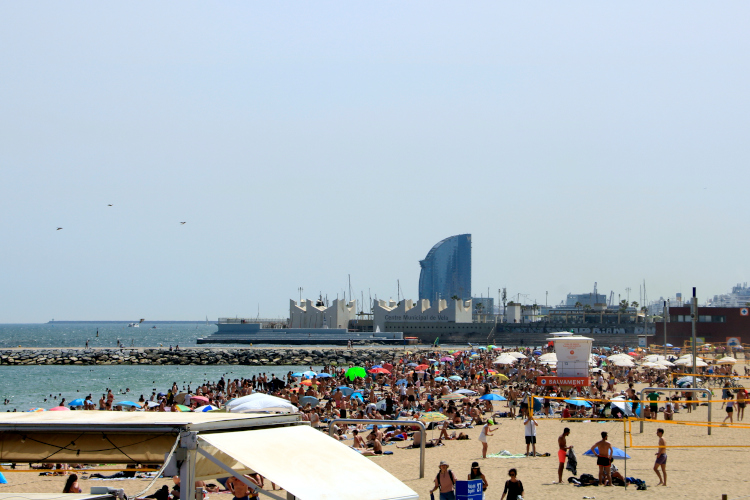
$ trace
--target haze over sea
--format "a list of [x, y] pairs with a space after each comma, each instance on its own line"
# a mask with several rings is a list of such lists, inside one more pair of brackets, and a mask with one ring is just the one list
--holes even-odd
[[[50, 408], [56, 406], [63, 396], [67, 402], [90, 395], [96, 400], [109, 388], [113, 390], [116, 401], [130, 400], [136, 402], [141, 394], [148, 400], [153, 390], [166, 392], [174, 381], [181, 388], [190, 384], [192, 388], [206, 380], [215, 381], [221, 378], [248, 378], [264, 372], [277, 375], [309, 369], [309, 366], [252, 366], [226, 365], [209, 366], [203, 365], [190, 366], [174, 365], [158, 366], [148, 365], [60, 366], [46, 365], [32, 366], [0, 366], [3, 381], [0, 385], [0, 400], [11, 400], [3, 409], [25, 411], [33, 407]], [[138, 328], [127, 327], [128, 321], [118, 322], [100, 322], [36, 324], [0, 324], [0, 348], [42, 348], [83, 347], [88, 339], [90, 347], [114, 348], [119, 340], [127, 347], [153, 347], [175, 345], [182, 347], [195, 347], [197, 338], [216, 332], [216, 324], [171, 322], [145, 322]], [[96, 338], [97, 327], [100, 334]], [[225, 344], [219, 347], [232, 347]], [[124, 394], [129, 387], [130, 393]]]

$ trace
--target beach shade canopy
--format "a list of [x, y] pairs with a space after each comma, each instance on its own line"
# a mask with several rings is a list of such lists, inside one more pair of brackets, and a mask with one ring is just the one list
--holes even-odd
[[454, 391], [454, 394], [459, 394], [472, 396], [477, 395], [477, 392], [467, 389], [460, 389], [456, 391]]
[[624, 398], [618, 398], [620, 397], [611, 399], [611, 408], [613, 416], [616, 412], [615, 408], [616, 409], [623, 413], [626, 416], [630, 417], [634, 417], [635, 415], [632, 410], [632, 406], [631, 403], [626, 402]]
[[309, 387], [312, 386], [312, 381], [308, 379], [303, 379], [300, 383], [299, 381], [300, 385], [301, 385]]
[[355, 390], [347, 386], [338, 386], [333, 392], [339, 391], [346, 397], [350, 396], [354, 391]]
[[406, 365], [406, 366], [410, 367], [414, 367], [418, 366], [418, 364], [413, 362], [411, 362]]
[[716, 361], [717, 364], [735, 364], [737, 361], [734, 357], [728, 356], [726, 356]]
[[34, 407], [36, 408], [32, 408], [28, 410], [26, 411], [28, 412], [40, 412], [47, 411], [43, 408], [39, 407]]
[[384, 368], [380, 367], [381, 368], [374, 368], [370, 370], [369, 369], [369, 373], [378, 374], [388, 374], [392, 373], [388, 370]]
[[303, 377], [303, 373], [301, 372], [294, 372], [296, 373], [292, 373], [292, 377], [299, 378]]
[[313, 371], [308, 371], [310, 370], [303, 372], [302, 375], [307, 378], [312, 378], [317, 376], [317, 373]]
[[363, 402], [364, 401], [362, 393], [358, 392], [355, 392], [351, 394], [350, 399], [358, 399]]
[[[693, 382], [693, 377], [691, 376], [686, 376], [679, 378], [676, 383], [677, 386], [682, 388], [683, 386], [694, 383]], [[696, 377], [696, 384], [698, 384], [702, 383], [702, 379], [700, 377]]]
[[670, 367], [675, 366], [674, 363], [671, 362], [665, 359], [663, 359], [655, 362], [655, 363], [666, 367]]
[[507, 354], [517, 359], [528, 359], [526, 358], [528, 357], [521, 353], [516, 351], [512, 351]]
[[319, 404], [319, 400], [316, 398], [312, 396], [305, 396], [299, 399], [300, 406], [305, 406], [309, 404], [314, 408]]
[[486, 394], [482, 396], [478, 399], [484, 400], [497, 401], [504, 401], [507, 399], [506, 398], [500, 395], [496, 394]]
[[209, 403], [209, 399], [208, 398], [204, 396], [200, 396], [196, 395], [197, 396], [191, 396], [191, 401], [196, 401], [205, 405]]
[[345, 376], [350, 380], [354, 380], [356, 378], [366, 378], [367, 375], [363, 367], [351, 367], [345, 372]]
[[574, 399], [567, 399], [563, 401], [566, 403], [572, 405], [582, 407], [589, 408], [592, 406], [589, 402], [576, 398], [572, 398]]
[[138, 403], [129, 401], [123, 401], [114, 403], [113, 402], [113, 406], [130, 407], [140, 408], [142, 404]]
[[557, 362], [557, 357], [556, 353], [548, 353], [541, 355], [538, 359], [538, 361], [543, 362]]
[[445, 356], [439, 359], [441, 360], [439, 361], [444, 362], [453, 362], [454, 360], [454, 358], [450, 356]]
[[459, 376], [457, 375], [453, 375], [447, 378], [454, 381], [459, 381], [463, 379]]
[[504, 374], [500, 373], [495, 373], [494, 376], [500, 380], [506, 381], [510, 379]]
[[318, 373], [317, 378], [321, 379], [322, 378], [328, 378], [332, 377], [332, 375], [327, 373]]
[[69, 408], [62, 406], [57, 406], [59, 407], [54, 407], [49, 409], [48, 411], [70, 411]]
[[408, 383], [406, 379], [400, 379], [394, 384], [397, 385], [408, 385]]
[[423, 414], [419, 417], [419, 421], [426, 422], [440, 422], [450, 419], [447, 416], [439, 412], [428, 412]]
[[70, 402], [69, 405], [71, 407], [77, 407], [84, 406], [84, 400], [83, 398], [79, 398]]
[[391, 363], [384, 363], [382, 367], [392, 371], [394, 367]]
[[[613, 446], [611, 451], [613, 452], [612, 457], [614, 459], [630, 459], [631, 457], [625, 454], [623, 450]], [[591, 452], [591, 448], [582, 454], [585, 456], [591, 457], [595, 457], [598, 455]], [[598, 447], [595, 448], [598, 454]]]
[[175, 405], [175, 406], [179, 412], [192, 412], [193, 410], [189, 407], [184, 405], [178, 404], [179, 405]]
[[497, 358], [492, 362], [495, 364], [512, 364], [516, 362], [517, 362], [517, 358], [510, 356], [506, 354], [503, 354]]
[[616, 360], [612, 363], [616, 366], [621, 367], [632, 367], [636, 365], [631, 361], [622, 359], [618, 359], [620, 360]]
[[149, 401], [146, 403], [148, 408], [151, 408], [160, 406], [160, 403], [155, 401]]
[[284, 413], [297, 412], [297, 408], [289, 401], [285, 399], [261, 393], [256, 393], [230, 401], [227, 405], [227, 410], [231, 413], [277, 412], [278, 413]]
[[430, 367], [428, 365], [424, 364], [420, 364], [415, 367], [415, 370], [426, 370]]
[[532, 354], [536, 355], [540, 355], [543, 353], [540, 351], [536, 350], [532, 352], [534, 353]]
[[452, 400], [460, 400], [465, 398], [468, 396], [454, 393], [449, 394], [441, 397], [440, 399], [449, 401]]
[[218, 410], [219, 408], [215, 406], [211, 405], [205, 405], [200, 407], [199, 407], [194, 410], [196, 412], [205, 412]]
[[448, 380], [447, 378], [440, 376], [439, 377], [435, 377], [434, 381], [443, 382]]
[[651, 354], [644, 357], [644, 360], [648, 362], [655, 362], [666, 359], [664, 355]]

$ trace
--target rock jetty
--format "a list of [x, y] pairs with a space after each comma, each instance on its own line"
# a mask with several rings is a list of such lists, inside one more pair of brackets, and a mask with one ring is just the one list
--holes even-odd
[[338, 365], [359, 364], [368, 361], [388, 361], [396, 358], [406, 350], [413, 352], [432, 352], [432, 349], [419, 348], [368, 347], [351, 349], [341, 348], [181, 348], [177, 350], [170, 350], [166, 348], [146, 348], [78, 349], [72, 348], [50, 349], [0, 349], [0, 365], [194, 365]]

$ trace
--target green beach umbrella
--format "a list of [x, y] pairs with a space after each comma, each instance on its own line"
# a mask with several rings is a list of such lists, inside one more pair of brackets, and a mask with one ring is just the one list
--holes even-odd
[[367, 375], [363, 367], [351, 367], [345, 372], [345, 376], [351, 380], [353, 380], [358, 377], [362, 378], [366, 378]]
[[184, 405], [177, 404], [176, 407], [180, 412], [190, 412], [193, 410], [189, 407]]

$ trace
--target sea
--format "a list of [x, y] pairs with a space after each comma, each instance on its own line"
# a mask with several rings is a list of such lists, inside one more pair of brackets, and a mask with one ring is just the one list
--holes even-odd
[[[43, 365], [0, 366], [0, 411], [27, 411], [33, 408], [49, 409], [58, 405], [63, 397], [68, 402], [91, 394], [95, 402], [111, 388], [117, 401], [137, 401], [142, 394], [148, 400], [153, 392], [167, 392], [174, 382], [181, 388], [194, 388], [205, 381], [215, 382], [221, 378], [249, 378], [262, 373], [279, 375], [311, 369], [307, 366], [177, 365], [156, 366], [144, 365], [109, 365], [95, 366]], [[170, 346], [195, 347], [197, 338], [217, 332], [217, 325], [204, 322], [145, 322], [136, 328], [126, 326], [131, 322], [57, 322], [41, 324], [0, 324], [0, 348], [47, 348], [84, 347], [88, 339], [90, 347], [117, 347], [118, 339], [125, 347], [166, 347]], [[233, 347], [228, 343], [216, 347]], [[321, 366], [312, 366], [312, 370], [320, 370]]]

